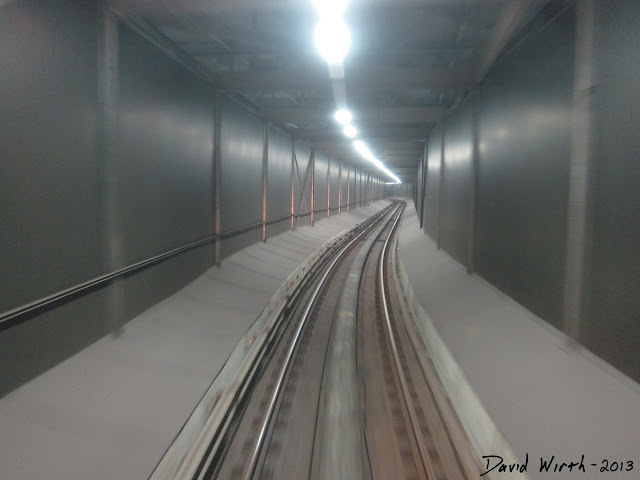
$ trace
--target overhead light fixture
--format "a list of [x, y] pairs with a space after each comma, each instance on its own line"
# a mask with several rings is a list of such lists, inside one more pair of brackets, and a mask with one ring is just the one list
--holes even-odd
[[352, 119], [352, 115], [350, 111], [345, 109], [340, 109], [335, 112], [335, 113], [334, 117], [337, 122], [342, 125], [347, 125], [351, 123]]
[[357, 129], [351, 125], [347, 125], [343, 130], [343, 132], [346, 136], [350, 138], [354, 138], [357, 134]]
[[402, 183], [400, 179], [394, 174], [390, 171], [375, 157], [364, 143], [360, 140], [355, 140], [353, 143], [354, 146], [362, 156], [371, 162], [388, 176], [394, 180], [398, 184]]
[[350, 33], [348, 28], [341, 18], [332, 16], [320, 19], [315, 31], [315, 39], [316, 45], [320, 53], [329, 65], [341, 64], [349, 51], [350, 43]]

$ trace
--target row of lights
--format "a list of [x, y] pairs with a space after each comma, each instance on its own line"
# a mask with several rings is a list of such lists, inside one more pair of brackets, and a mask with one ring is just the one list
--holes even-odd
[[[314, 5], [319, 14], [320, 19], [315, 31], [315, 42], [320, 53], [331, 67], [341, 66], [348, 52], [350, 45], [350, 32], [344, 21], [343, 16], [348, 0], [313, 0]], [[345, 108], [339, 108], [335, 114], [335, 119], [343, 128], [344, 135], [353, 139], [354, 148], [365, 158], [370, 161], [397, 183], [401, 183], [400, 179], [390, 171], [376, 158], [362, 141], [357, 139], [358, 131], [352, 124], [353, 117], [350, 111]]]

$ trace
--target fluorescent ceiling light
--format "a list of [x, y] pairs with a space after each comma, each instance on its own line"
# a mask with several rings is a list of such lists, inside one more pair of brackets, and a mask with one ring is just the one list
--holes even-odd
[[398, 184], [402, 183], [400, 179], [394, 174], [390, 171], [375, 157], [364, 143], [360, 140], [355, 140], [353, 143], [354, 146], [362, 156], [374, 164], [388, 176], [394, 180]]
[[326, 60], [328, 64], [333, 65], [342, 63], [350, 47], [350, 32], [343, 20], [338, 17], [327, 17], [320, 20], [315, 31], [315, 39], [316, 45], [322, 57]]
[[344, 129], [343, 132], [346, 136], [350, 138], [354, 138], [357, 134], [357, 129], [351, 125], [347, 125]]
[[345, 109], [340, 109], [335, 112], [335, 113], [334, 117], [336, 121], [342, 125], [348, 125], [352, 120], [352, 115], [350, 111]]

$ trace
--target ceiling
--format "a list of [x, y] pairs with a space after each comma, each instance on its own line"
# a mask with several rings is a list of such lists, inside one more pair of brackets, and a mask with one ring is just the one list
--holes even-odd
[[[361, 138], [379, 160], [404, 181], [412, 181], [430, 130], [446, 111], [483, 77], [517, 30], [543, 2], [532, 0], [351, 0], [345, 17], [351, 32], [351, 49], [344, 63], [344, 83], [349, 106]], [[221, 90], [240, 98], [268, 121], [280, 126], [295, 137], [311, 143], [318, 149], [374, 172], [376, 168], [360, 156], [332, 118], [336, 107], [327, 65], [317, 52], [313, 42], [313, 32], [318, 19], [310, 0], [111, 0], [114, 9], [150, 36], [165, 49], [205, 75]]]

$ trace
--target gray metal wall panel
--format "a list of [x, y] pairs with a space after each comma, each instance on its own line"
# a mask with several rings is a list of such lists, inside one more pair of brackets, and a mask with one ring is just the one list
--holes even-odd
[[330, 206], [333, 210], [338, 207], [339, 193], [339, 177], [341, 161], [332, 157], [331, 161], [330, 172], [330, 179], [331, 183], [330, 190]]
[[0, 152], [0, 277], [0, 312], [75, 284], [102, 272], [100, 236], [98, 172], [96, 166], [96, 112], [97, 101], [96, 78], [96, 13], [92, 6], [53, 0], [49, 2], [28, 1], [10, 2], [0, 9]]
[[[0, 309], [17, 305], [89, 279], [105, 271], [100, 238], [104, 235], [99, 198], [102, 185], [96, 161], [97, 103], [96, 10], [91, 2], [30, 2], [22, 1], [0, 8], [0, 77], [3, 87], [0, 93], [0, 106], [8, 114], [0, 117], [2, 151], [8, 154], [0, 164], [0, 204], [1, 208], [0, 241], [4, 254], [0, 258], [2, 301], [8, 301]], [[112, 287], [107, 287], [42, 314], [0, 334], [0, 396], [104, 336], [113, 328], [108, 315], [112, 301]], [[119, 321], [124, 322], [178, 289], [212, 263], [210, 248], [203, 247], [121, 280], [123, 300]], [[126, 170], [119, 177], [125, 187], [130, 179], [130, 171]], [[7, 262], [20, 261], [19, 271]], [[11, 285], [4, 283], [6, 273], [11, 275]], [[150, 246], [156, 239], [147, 237]], [[135, 233], [124, 231], [127, 238]]]
[[427, 176], [424, 213], [425, 217], [425, 222], [424, 226], [425, 230], [433, 239], [437, 239], [438, 229], [439, 203], [440, 193], [441, 155], [442, 147], [442, 133], [441, 126], [437, 126], [432, 132], [429, 138], [428, 144], [427, 161]]
[[[225, 97], [222, 103], [221, 138], [221, 226], [222, 232], [228, 231], [261, 221], [262, 213], [262, 174], [263, 128], [262, 121], [232, 99]], [[250, 244], [261, 239], [261, 229], [222, 241], [223, 256], [226, 256]]]
[[416, 173], [416, 178], [417, 186], [414, 201], [417, 214], [419, 219], [421, 218], [422, 212], [422, 207], [423, 189], [422, 180], [423, 172], [423, 168], [422, 159], [418, 166]]
[[348, 203], [352, 203], [353, 187], [353, 174], [354, 176], [353, 167], [350, 165], [345, 163], [343, 166], [342, 201], [342, 206], [346, 207]]
[[[297, 168], [295, 174], [295, 209], [296, 213], [310, 212], [311, 187], [310, 162], [311, 147], [307, 144], [296, 140], [295, 145], [295, 149], [297, 161]], [[309, 217], [302, 217], [297, 220], [297, 225], [308, 225], [310, 221]]]
[[459, 109], [446, 123], [444, 181], [442, 185], [441, 208], [442, 217], [440, 225], [441, 247], [462, 264], [467, 264], [468, 256], [468, 241], [469, 237], [471, 194], [473, 173], [472, 168], [473, 143], [472, 136], [472, 115], [470, 105], [466, 104]]
[[211, 87], [124, 25], [120, 27], [119, 84], [119, 125], [120, 205], [125, 257], [125, 265], [201, 238], [213, 234], [213, 212], [212, 177], [214, 97]]
[[360, 206], [361, 196], [361, 170], [356, 168], [355, 173], [355, 179], [354, 194], [353, 201], [357, 204], [354, 206], [358, 207]]
[[478, 192], [477, 240], [476, 245], [478, 273], [544, 319], [558, 326], [561, 320], [566, 234], [566, 209], [568, 182], [568, 163], [570, 147], [570, 120], [573, 76], [574, 24], [572, 11], [568, 11], [526, 41], [504, 58], [490, 75], [480, 94], [479, 129], [480, 161]]
[[640, 83], [640, 64], [637, 59], [640, 46], [640, 3], [632, 0], [613, 2], [597, 2], [598, 79], [597, 104], [599, 108], [596, 180], [595, 211], [591, 280], [585, 341], [588, 347], [621, 370], [640, 381], [640, 265], [640, 92], [637, 87]]
[[327, 201], [327, 184], [328, 186], [327, 178], [329, 161], [329, 157], [324, 153], [316, 152], [315, 159], [315, 210], [322, 210], [322, 212], [316, 214], [316, 219], [320, 219], [326, 217]]
[[[267, 218], [272, 219], [288, 215], [290, 214], [291, 206], [291, 141], [290, 137], [278, 129], [270, 126], [269, 131], [268, 162], [267, 197]], [[272, 226], [268, 226], [270, 231]]]

